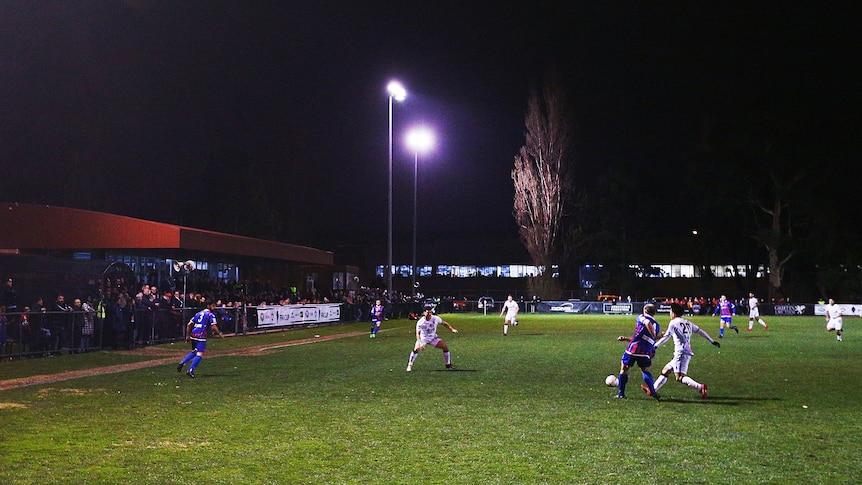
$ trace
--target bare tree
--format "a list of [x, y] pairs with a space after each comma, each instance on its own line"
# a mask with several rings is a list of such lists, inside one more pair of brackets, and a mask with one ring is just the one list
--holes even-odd
[[515, 157], [512, 175], [515, 190], [513, 214], [519, 228], [519, 234], [534, 264], [545, 269], [543, 274], [533, 279], [530, 284], [533, 294], [545, 298], [559, 296], [559, 289], [551, 277], [551, 266], [560, 229], [560, 224], [566, 208], [567, 196], [572, 186], [571, 175], [567, 168], [568, 162], [567, 158], [571, 135], [571, 129], [567, 116], [566, 100], [563, 91], [555, 77], [549, 76], [539, 94], [535, 89], [531, 92], [525, 117], [526, 133], [526, 142]]

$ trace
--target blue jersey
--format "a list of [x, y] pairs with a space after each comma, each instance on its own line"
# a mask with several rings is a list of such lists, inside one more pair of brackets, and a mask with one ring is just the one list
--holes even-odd
[[722, 317], [730, 317], [735, 315], [735, 306], [730, 300], [726, 300], [722, 302], [720, 301], [714, 312], [714, 315], [719, 315]]
[[379, 323], [382, 321], [384, 308], [382, 305], [374, 305], [371, 309], [371, 315], [373, 323]]
[[[656, 337], [660, 332], [660, 327], [656, 320], [651, 316], [644, 314], [640, 314], [636, 320], [636, 329], [631, 341], [626, 349], [625, 353], [636, 357], [645, 357], [652, 358], [655, 353], [654, 345], [656, 341]], [[652, 323], [655, 333], [651, 333], [648, 327], [648, 323]]]
[[204, 309], [193, 316], [191, 320], [193, 324], [190, 334], [190, 338], [193, 340], [205, 341], [209, 333], [210, 327], [216, 323], [216, 316], [208, 309]]

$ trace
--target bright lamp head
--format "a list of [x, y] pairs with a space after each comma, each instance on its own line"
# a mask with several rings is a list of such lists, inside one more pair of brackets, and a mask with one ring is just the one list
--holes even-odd
[[434, 143], [434, 135], [432, 131], [425, 127], [416, 127], [409, 131], [406, 136], [406, 146], [412, 151], [418, 153], [424, 153], [431, 149]]
[[407, 94], [405, 88], [399, 82], [395, 81], [391, 81], [387, 86], [387, 90], [390, 96], [397, 101], [401, 102], [405, 99]]

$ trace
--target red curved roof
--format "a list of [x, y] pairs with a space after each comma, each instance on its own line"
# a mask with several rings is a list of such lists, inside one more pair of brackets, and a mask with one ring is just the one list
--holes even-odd
[[0, 208], [0, 248], [5, 249], [177, 249], [212, 252], [280, 260], [309, 264], [334, 265], [334, 256], [332, 252], [301, 246], [185, 227], [117, 215], [70, 208], [41, 205], [12, 203], [1, 203]]

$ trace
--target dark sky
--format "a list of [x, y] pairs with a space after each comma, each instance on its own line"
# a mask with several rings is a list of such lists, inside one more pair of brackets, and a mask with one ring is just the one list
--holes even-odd
[[[660, 184], [662, 175], [679, 169], [693, 150], [706, 122], [736, 109], [794, 109], [820, 117], [857, 116], [859, 105], [858, 17], [850, 12], [794, 2], [739, 8], [708, 2], [676, 2], [646, 6], [641, 2], [522, 2], [182, 1], [155, 0], [51, 1], [25, 0], [0, 2], [0, 199], [73, 206], [198, 227], [231, 210], [225, 207], [235, 184], [261, 184], [263, 197], [283, 218], [287, 241], [330, 249], [343, 243], [385, 242], [387, 178], [387, 82], [396, 77], [408, 88], [408, 99], [395, 107], [395, 238], [411, 237], [413, 155], [403, 147], [403, 132], [418, 122], [434, 127], [438, 141], [432, 153], [420, 156], [420, 226], [442, 237], [517, 236], [511, 213], [513, 157], [524, 142], [523, 116], [529, 91], [554, 64], [560, 72], [572, 102], [578, 184], [589, 185], [611, 170]], [[207, 228], [232, 232], [239, 224]], [[656, 204], [656, 214], [674, 206]]]

